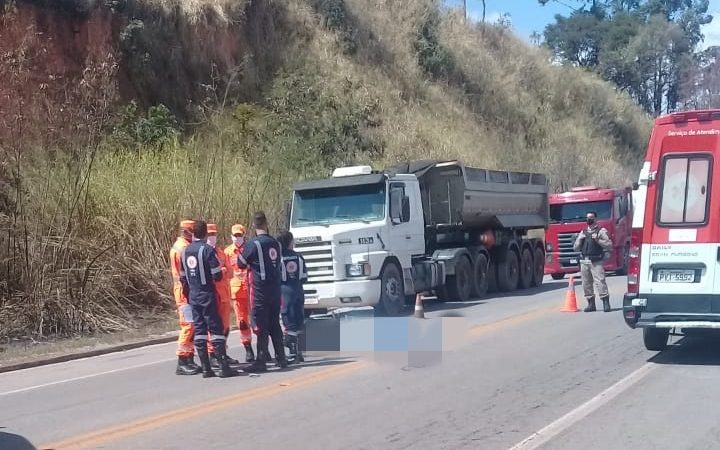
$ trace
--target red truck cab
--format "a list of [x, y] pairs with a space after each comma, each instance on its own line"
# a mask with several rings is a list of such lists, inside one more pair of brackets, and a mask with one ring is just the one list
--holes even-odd
[[593, 186], [575, 187], [568, 192], [550, 195], [550, 223], [546, 232], [546, 250], [545, 273], [557, 280], [562, 279], [566, 274], [579, 272], [580, 254], [573, 249], [576, 236], [586, 227], [586, 214], [590, 211], [597, 212], [597, 221], [600, 226], [606, 228], [613, 243], [613, 248], [605, 261], [604, 266], [606, 271], [623, 274], [627, 272], [633, 210], [632, 188], [619, 189], [599, 188]]

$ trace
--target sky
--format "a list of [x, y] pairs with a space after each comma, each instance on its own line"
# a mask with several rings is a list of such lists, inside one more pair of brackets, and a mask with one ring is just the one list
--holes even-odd
[[[566, 5], [578, 5], [572, 0], [551, 1], [543, 7], [535, 0], [486, 0], [486, 21], [495, 22], [504, 14], [509, 14], [512, 25], [516, 33], [529, 42], [531, 34], [535, 31], [542, 33], [546, 25], [553, 22], [555, 14], [569, 15], [573, 10]], [[720, 0], [710, 0], [710, 6], [709, 11], [715, 18], [712, 23], [704, 27], [705, 40], [703, 47], [714, 45], [720, 45]], [[467, 0], [469, 17], [479, 20], [482, 16], [482, 2], [478, 0]], [[462, 4], [462, 0], [450, 0], [450, 4]]]

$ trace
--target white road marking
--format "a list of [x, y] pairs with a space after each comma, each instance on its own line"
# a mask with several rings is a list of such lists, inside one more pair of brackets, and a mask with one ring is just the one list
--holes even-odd
[[4, 392], [0, 392], [0, 396], [3, 396], [20, 393], [43, 388], [63, 384], [87, 379], [100, 376], [126, 371], [149, 366], [164, 363], [175, 360], [176, 358], [167, 359], [166, 359], [130, 366], [120, 368], [97, 373], [46, 383], [19, 389]]
[[609, 402], [646, 376], [657, 367], [655, 364], [647, 363], [624, 378], [589, 400], [512, 447], [508, 450], [532, 450], [537, 449], [575, 424]]

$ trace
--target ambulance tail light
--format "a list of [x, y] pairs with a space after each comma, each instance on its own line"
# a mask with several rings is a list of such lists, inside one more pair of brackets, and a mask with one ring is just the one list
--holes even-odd
[[638, 228], [633, 228], [631, 234], [631, 239], [629, 253], [627, 281], [627, 289], [628, 293], [639, 293], [639, 284], [640, 262], [642, 239], [642, 229]]

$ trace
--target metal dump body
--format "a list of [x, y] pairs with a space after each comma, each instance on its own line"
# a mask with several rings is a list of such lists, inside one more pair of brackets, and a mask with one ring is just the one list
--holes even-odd
[[436, 229], [529, 229], [546, 228], [549, 219], [548, 190], [545, 174], [517, 172], [470, 168], [458, 161], [441, 162], [435, 161], [421, 161], [395, 167], [391, 170], [396, 173], [411, 173], [416, 175], [419, 181], [422, 196], [425, 224]]

